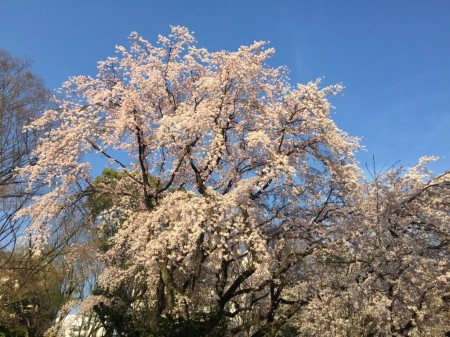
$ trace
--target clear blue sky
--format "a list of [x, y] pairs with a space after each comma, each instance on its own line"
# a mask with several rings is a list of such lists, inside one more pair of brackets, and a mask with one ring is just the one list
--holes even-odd
[[214, 50], [232, 50], [256, 40], [268, 40], [277, 51], [273, 65], [287, 65], [291, 70], [292, 82], [305, 82], [325, 76], [324, 84], [342, 82], [346, 88], [343, 96], [333, 99], [336, 108], [334, 119], [340, 128], [355, 136], [361, 136], [367, 151], [357, 156], [362, 166], [375, 155], [378, 166], [400, 160], [403, 165], [413, 164], [419, 156], [432, 155], [443, 157], [433, 168], [437, 173], [450, 169], [450, 0], [353, 0], [300, 0], [296, 1], [234, 0], [124, 1], [112, 0], [0, 0], [0, 46], [17, 56], [27, 56], [34, 61], [33, 70], [40, 75], [51, 89], [57, 89], [69, 76], [82, 74], [95, 75], [96, 62], [114, 54], [115, 44], [127, 45], [127, 37], [132, 30], [154, 42], [157, 35], [169, 33], [169, 25], [183, 25], [195, 31], [199, 46]]

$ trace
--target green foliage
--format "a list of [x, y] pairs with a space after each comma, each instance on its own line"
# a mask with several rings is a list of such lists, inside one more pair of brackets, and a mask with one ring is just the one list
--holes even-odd
[[20, 321], [18, 316], [14, 313], [0, 309], [0, 337], [28, 337], [27, 329], [26, 326], [22, 325]]
[[[136, 206], [132, 199], [139, 200], [140, 188], [133, 179], [134, 178], [138, 179], [136, 172], [127, 173], [114, 170], [115, 169], [105, 168], [100, 176], [96, 177], [92, 183], [92, 189], [87, 199], [85, 206], [87, 208], [92, 219], [97, 218], [102, 212], [111, 208], [116, 205], [122, 204], [120, 198], [122, 195], [128, 195], [132, 200], [130, 207]], [[159, 178], [149, 175], [148, 180], [150, 186], [157, 189], [161, 187], [161, 183]], [[123, 181], [126, 181], [120, 185], [119, 189], [119, 183]]]
[[[223, 337], [226, 331], [226, 320], [224, 316], [216, 313], [198, 313], [188, 319], [180, 317], [164, 316], [158, 318], [158, 330], [153, 332], [150, 326], [150, 318], [152, 313], [155, 309], [144, 306], [133, 312], [129, 310], [132, 308], [130, 294], [123, 289], [118, 290], [113, 295], [101, 289], [97, 288], [91, 293], [95, 295], [102, 295], [112, 299], [113, 305], [107, 305], [102, 302], [93, 307], [105, 330], [105, 337], [117, 335], [131, 337]], [[280, 335], [283, 337], [291, 337], [291, 335]]]
[[280, 330], [276, 336], [279, 337], [296, 337], [300, 336], [300, 335], [297, 329], [294, 327], [288, 324], [285, 324]]
[[[104, 251], [110, 250], [108, 239], [115, 235], [117, 230], [115, 224], [100, 218], [101, 213], [110, 209], [116, 206], [123, 206], [123, 200], [120, 198], [126, 195], [131, 199], [126, 205], [132, 209], [137, 207], [141, 192], [141, 186], [136, 183], [133, 178], [139, 179], [137, 172], [122, 172], [109, 168], [103, 170], [101, 175], [95, 178], [91, 185], [91, 189], [84, 205], [88, 213], [88, 217], [92, 222], [97, 223], [97, 234], [99, 241], [99, 250]], [[150, 186], [157, 189], [162, 188], [159, 177], [149, 176], [148, 181]], [[166, 191], [170, 193], [184, 188], [177, 188], [171, 187]]]
[[226, 331], [226, 321], [223, 316], [215, 313], [199, 313], [194, 316], [187, 319], [180, 317], [175, 318], [170, 316], [161, 318], [159, 325], [159, 332], [149, 334], [148, 337], [223, 337]]
[[42, 262], [39, 258], [27, 257], [17, 251], [11, 256], [4, 252], [0, 252], [0, 265], [2, 266], [0, 270], [2, 279], [0, 283], [0, 335], [15, 337], [29, 336], [32, 337], [42, 336], [45, 331], [51, 326], [58, 312], [65, 300], [65, 294], [63, 293], [64, 271], [58, 266], [56, 260], [51, 263]]
[[126, 178], [126, 173], [107, 168], [105, 168], [100, 176], [96, 177], [92, 183], [92, 188], [84, 206], [88, 212], [88, 218], [93, 222], [99, 222], [96, 232], [96, 236], [98, 237], [99, 249], [106, 252], [109, 248], [108, 239], [110, 238], [116, 233], [117, 229], [113, 223], [106, 221], [98, 221], [101, 214], [116, 205], [117, 203], [115, 192], [117, 191], [118, 185], [122, 179]]
[[100, 303], [94, 306], [94, 310], [102, 323], [102, 325], [105, 330], [105, 336], [115, 336], [115, 335], [131, 337], [137, 337], [142, 335], [136, 329], [132, 315], [127, 311], [128, 303], [116, 304], [112, 306], [108, 306], [103, 303]]
[[[85, 206], [89, 211], [90, 216], [94, 219], [102, 212], [113, 207], [114, 203], [112, 194], [107, 193], [99, 193], [94, 190], [88, 197]], [[103, 185], [109, 186], [113, 190], [117, 184], [125, 175], [125, 173], [117, 171], [113, 169], [104, 169], [101, 175], [95, 178], [92, 184], [93, 188], [95, 189]]]
[[0, 337], [27, 337], [29, 336], [27, 328], [25, 326], [21, 326], [14, 328], [8, 328], [4, 326], [0, 325]]

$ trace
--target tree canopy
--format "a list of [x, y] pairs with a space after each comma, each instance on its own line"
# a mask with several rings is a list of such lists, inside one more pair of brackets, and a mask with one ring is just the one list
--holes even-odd
[[[104, 266], [99, 276], [96, 290], [84, 301], [83, 310], [96, 313], [107, 335], [143, 336], [147, 334], [163, 334], [168, 323], [172, 328], [200, 325], [203, 336], [213, 336], [217, 330], [231, 336], [277, 336], [300, 333], [306, 336], [377, 336], [406, 335], [414, 330], [436, 336], [446, 333], [442, 320], [448, 318], [449, 175], [445, 174], [435, 178], [424, 167], [425, 159], [413, 168], [375, 172], [372, 181], [365, 180], [353, 157], [360, 141], [338, 128], [330, 117], [331, 104], [327, 98], [341, 91], [341, 85], [320, 88], [320, 81], [292, 86], [285, 67], [273, 68], [268, 62], [275, 52], [263, 41], [233, 51], [212, 52], [197, 47], [194, 37], [185, 27], [173, 27], [169, 37], [159, 36], [157, 44], [152, 44], [135, 33], [130, 36], [131, 48], [117, 47], [117, 55], [99, 63], [97, 76], [75, 76], [63, 84], [56, 109], [48, 110], [26, 128], [31, 132], [45, 132], [33, 154], [36, 162], [21, 169], [20, 174], [29, 181], [29, 190], [38, 185], [48, 186], [21, 214], [33, 218], [31, 229], [37, 244], [43, 245], [67, 210], [77, 205], [90, 206], [90, 223], [111, 228], [108, 243], [97, 255]], [[104, 157], [113, 168], [94, 180], [90, 174], [92, 154]]]

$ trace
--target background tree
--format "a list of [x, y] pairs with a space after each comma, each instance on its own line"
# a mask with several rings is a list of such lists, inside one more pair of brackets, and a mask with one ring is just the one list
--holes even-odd
[[327, 336], [448, 336], [449, 330], [450, 256], [449, 246], [450, 176], [448, 172], [434, 178], [425, 165], [436, 158], [421, 158], [417, 165], [411, 168], [395, 167], [379, 172], [373, 169], [371, 180], [361, 184], [361, 194], [355, 201], [353, 215], [345, 225], [352, 229], [341, 240], [337, 241], [334, 249], [325, 253], [326, 263], [315, 266], [316, 271], [328, 276], [322, 285], [321, 294], [306, 307], [301, 317], [300, 330], [306, 333]]
[[33, 163], [34, 159], [31, 153], [36, 144], [37, 136], [35, 132], [30, 130], [24, 132], [23, 127], [36, 119], [44, 109], [48, 102], [49, 93], [39, 78], [30, 71], [30, 62], [13, 57], [6, 50], [0, 49], [0, 208], [0, 249], [13, 249], [16, 243], [18, 233], [22, 227], [22, 221], [14, 217], [15, 212], [23, 207], [30, 195], [24, 191], [24, 185], [20, 183], [17, 173], [20, 167]]
[[0, 299], [0, 325], [6, 335], [23, 334], [30, 336], [41, 336], [54, 320], [63, 303], [69, 299], [74, 289], [78, 286], [73, 269], [74, 264], [70, 260], [74, 253], [66, 249], [69, 242], [73, 243], [82, 240], [83, 234], [75, 224], [80, 217], [76, 208], [66, 208], [53, 223], [61, 229], [50, 234], [44, 244], [37, 250], [35, 240], [30, 229], [30, 218], [26, 217], [19, 218], [15, 215], [31, 202], [32, 198], [46, 190], [41, 184], [35, 184], [33, 188], [27, 190], [28, 184], [18, 173], [22, 167], [37, 163], [33, 153], [40, 138], [47, 129], [43, 128], [38, 131], [24, 129], [25, 125], [29, 124], [50, 107], [49, 93], [40, 78], [30, 71], [30, 62], [11, 56], [6, 50], [0, 49]]
[[[55, 261], [54, 263], [45, 265], [38, 269], [36, 267], [37, 262], [34, 261], [32, 274], [23, 264], [23, 259], [10, 258], [8, 253], [2, 253], [0, 260], [4, 265], [1, 277], [0, 292], [2, 306], [0, 309], [3, 315], [0, 319], [0, 332], [7, 336], [43, 336], [46, 331], [53, 325], [59, 311], [66, 300], [64, 282], [66, 269]], [[19, 253], [15, 251], [14, 255]], [[30, 260], [26, 261], [31, 264]]]

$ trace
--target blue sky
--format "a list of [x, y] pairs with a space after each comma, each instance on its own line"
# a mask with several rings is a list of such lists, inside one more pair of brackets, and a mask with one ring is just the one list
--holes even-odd
[[199, 46], [214, 50], [234, 50], [255, 40], [268, 40], [277, 51], [272, 65], [287, 65], [291, 70], [292, 83], [309, 81], [324, 76], [324, 84], [343, 83], [346, 88], [343, 95], [332, 100], [336, 108], [333, 117], [340, 128], [353, 135], [362, 137], [366, 151], [357, 155], [362, 167], [371, 161], [374, 154], [379, 168], [384, 164], [399, 161], [404, 165], [414, 164], [421, 155], [437, 155], [442, 159], [432, 167], [438, 173], [450, 169], [450, 0], [353, 0], [308, 0], [249, 1], [181, 0], [154, 1], [150, 0], [0, 0], [0, 46], [17, 56], [28, 57], [34, 61], [32, 70], [42, 77], [49, 88], [56, 89], [70, 76], [83, 74], [95, 75], [97, 61], [113, 55], [115, 44], [127, 45], [128, 34], [134, 30], [150, 41], [155, 41], [158, 34], [168, 34], [170, 25], [183, 25], [194, 31]]

